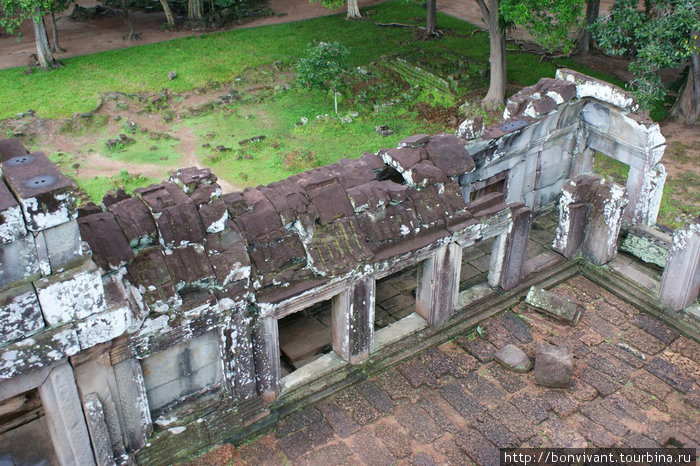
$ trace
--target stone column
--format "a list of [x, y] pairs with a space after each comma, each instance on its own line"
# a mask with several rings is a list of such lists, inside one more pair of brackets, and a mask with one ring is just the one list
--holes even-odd
[[522, 277], [523, 268], [525, 261], [532, 217], [531, 212], [525, 205], [513, 209], [510, 232], [506, 235], [506, 242], [505, 249], [501, 266], [500, 279], [500, 286], [505, 290], [509, 290], [516, 286]]
[[459, 274], [461, 258], [461, 248], [458, 244], [450, 243], [437, 250], [434, 255], [421, 263], [418, 268], [418, 284], [416, 306], [416, 312], [428, 321], [429, 325], [437, 325], [449, 319], [454, 312], [459, 284]]
[[365, 360], [369, 357], [374, 333], [375, 299], [375, 280], [371, 277], [363, 277], [352, 283], [346, 290], [334, 297], [332, 302], [333, 328], [333, 349], [340, 357], [352, 364], [356, 364]]
[[266, 401], [271, 402], [276, 398], [279, 393], [280, 387], [280, 360], [279, 347], [278, 324], [276, 316], [265, 316], [259, 318], [253, 327], [253, 331], [252, 336], [255, 366], [257, 389], [258, 394]]
[[232, 311], [230, 324], [219, 329], [219, 337], [221, 349], [221, 358], [223, 362], [224, 374], [228, 389], [232, 395], [241, 400], [245, 400], [257, 396], [257, 387], [255, 373], [255, 366], [250, 326], [251, 319], [247, 316], [245, 311]]
[[597, 186], [588, 217], [582, 249], [584, 257], [597, 265], [602, 265], [612, 260], [617, 255], [617, 240], [622, 222], [622, 212], [628, 200], [625, 188], [616, 184], [607, 183]]
[[129, 358], [115, 364], [113, 368], [119, 396], [119, 409], [124, 423], [122, 427], [125, 432], [127, 445], [129, 451], [137, 450], [145, 446], [153, 428], [149, 406], [141, 366], [138, 360]]
[[693, 304], [697, 300], [700, 287], [700, 219], [696, 218], [693, 224], [686, 229], [676, 231], [673, 238], [673, 242], [661, 281], [659, 296], [660, 301], [674, 310], [681, 310]]
[[65, 465], [94, 465], [95, 461], [84, 416], [71, 366], [67, 362], [52, 369], [46, 380], [39, 388], [39, 393], [43, 407], [46, 413], [50, 435], [60, 464]]
[[[73, 361], [76, 381], [82, 395], [82, 399], [95, 452], [99, 464], [101, 460], [102, 445], [94, 443], [103, 439], [96, 438], [93, 428], [93, 422], [104, 424], [106, 433], [105, 439], [110, 445], [110, 456], [118, 457], [126, 452], [121, 425], [124, 421], [115, 402], [120, 398], [115, 377], [111, 366], [106, 366], [98, 360], [89, 360], [79, 364]], [[93, 397], [87, 397], [88, 393]], [[100, 425], [95, 427], [101, 429]], [[98, 402], [94, 401], [95, 396]]]

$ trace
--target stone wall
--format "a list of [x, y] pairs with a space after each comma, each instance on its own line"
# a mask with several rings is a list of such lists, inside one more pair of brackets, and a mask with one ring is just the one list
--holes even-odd
[[506, 198], [508, 202], [524, 202], [534, 212], [556, 201], [564, 182], [571, 177], [592, 172], [594, 152], [598, 151], [628, 165], [630, 169], [626, 186], [630, 199], [623, 213], [623, 222], [628, 225], [642, 224], [653, 225], [656, 221], [666, 173], [660, 160], [667, 145], [658, 125], [635, 112], [637, 107], [632, 95], [611, 84], [565, 69], [559, 69], [555, 79], [543, 78], [536, 85], [525, 88], [509, 98], [504, 113], [504, 122], [473, 133], [466, 149], [476, 162], [476, 170], [461, 177], [460, 183], [466, 196], [477, 183], [507, 171]]

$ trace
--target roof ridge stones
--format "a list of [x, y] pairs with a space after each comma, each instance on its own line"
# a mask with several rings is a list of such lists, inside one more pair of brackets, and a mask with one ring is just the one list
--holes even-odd
[[473, 218], [461, 194], [457, 177], [476, 168], [464, 147], [466, 141], [446, 134], [418, 135], [401, 140], [398, 148], [379, 151], [379, 155], [364, 153], [360, 159], [345, 159], [267, 185], [224, 194], [209, 169], [187, 168], [172, 172], [169, 181], [136, 190], [133, 196], [117, 193], [106, 196], [100, 209], [94, 206], [81, 210], [79, 221], [81, 233], [92, 249], [95, 262], [106, 271], [115, 270], [125, 266], [130, 280], [141, 292], [150, 308], [158, 310], [181, 303], [181, 295], [197, 290], [213, 293], [219, 298], [246, 299], [251, 291], [260, 301], [275, 300], [275, 296], [299, 292], [332, 278], [360, 269], [365, 265], [419, 249], [450, 233], [446, 228]]

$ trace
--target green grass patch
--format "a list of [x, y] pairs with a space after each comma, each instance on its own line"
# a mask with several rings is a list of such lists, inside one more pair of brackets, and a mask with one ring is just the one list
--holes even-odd
[[161, 138], [157, 140], [151, 139], [148, 134], [137, 133], [127, 135], [135, 141], [128, 144], [117, 144], [117, 148], [111, 149], [108, 143], [111, 140], [118, 140], [118, 137], [106, 137], [102, 138], [93, 146], [88, 146], [88, 150], [91, 149], [101, 154], [106, 158], [113, 160], [131, 164], [154, 164], [169, 167], [177, 165], [179, 158], [179, 147], [181, 143], [179, 139], [171, 136], [167, 139]]
[[99, 203], [108, 191], [120, 188], [124, 189], [127, 193], [131, 194], [135, 189], [163, 181], [159, 179], [146, 177], [139, 175], [132, 175], [126, 170], [121, 170], [118, 174], [111, 177], [102, 176], [90, 178], [76, 176], [74, 178], [80, 189], [87, 194], [88, 198], [95, 203]]
[[594, 154], [593, 166], [593, 170], [595, 174], [599, 175], [609, 181], [625, 186], [627, 182], [629, 170], [629, 166], [611, 157], [596, 151]]
[[700, 174], [692, 171], [683, 171], [678, 173], [675, 177], [669, 177], [665, 182], [657, 223], [661, 224], [674, 229], [683, 227], [694, 219], [700, 216]]
[[[297, 90], [291, 90], [267, 99], [260, 103], [239, 105], [231, 108], [225, 116], [215, 113], [189, 119], [185, 122], [198, 138], [198, 156], [204, 165], [209, 166], [220, 177], [238, 186], [267, 184], [311, 168], [332, 163], [342, 158], [357, 158], [365, 151], [376, 151], [383, 147], [395, 147], [399, 139], [420, 131], [438, 131], [442, 128], [422, 122], [403, 105], [388, 107], [376, 113], [361, 114], [351, 118], [351, 122], [342, 121], [333, 114], [331, 97], [321, 92], [308, 92]], [[395, 131], [390, 137], [382, 137], [375, 132], [375, 126], [385, 124]], [[340, 106], [343, 118], [351, 109], [341, 99]], [[239, 144], [244, 141], [264, 135], [262, 140]], [[309, 121], [304, 125], [297, 125], [303, 117]]]

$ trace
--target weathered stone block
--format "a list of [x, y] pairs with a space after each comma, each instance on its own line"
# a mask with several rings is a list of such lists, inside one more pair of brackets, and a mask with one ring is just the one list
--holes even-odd
[[18, 199], [22, 209], [28, 229], [32, 231], [40, 231], [69, 221], [77, 217], [77, 210], [73, 193], [73, 183], [63, 175], [43, 153], [38, 152], [9, 159], [2, 163], [2, 173], [10, 189]]
[[12, 242], [26, 235], [26, 229], [21, 209], [14, 197], [4, 183], [0, 179], [0, 244], [4, 244]]
[[27, 337], [38, 331], [44, 327], [44, 323], [39, 301], [33, 288], [29, 283], [0, 293], [0, 314], [1, 318], [0, 329], [0, 345], [5, 344], [14, 340]]
[[585, 309], [581, 304], [571, 301], [546, 290], [540, 289], [533, 286], [530, 289], [525, 299], [525, 303], [541, 313], [558, 320], [566, 322], [573, 326], [577, 325], [584, 313]]
[[665, 266], [667, 261], [668, 255], [672, 240], [671, 236], [653, 228], [642, 225], [634, 225], [628, 232], [620, 248], [621, 250], [629, 253], [639, 258], [645, 262], [655, 264], [661, 267]]
[[81, 319], [102, 312], [105, 308], [104, 292], [101, 274], [92, 261], [86, 261], [82, 266], [35, 282], [35, 286], [44, 317], [48, 324], [55, 325], [77, 319]]
[[38, 278], [40, 274], [39, 261], [34, 241], [31, 234], [11, 243], [5, 244], [0, 244], [0, 272], [0, 289], [8, 288], [17, 284], [30, 281]]
[[698, 218], [688, 228], [677, 230], [674, 235], [672, 246], [661, 281], [659, 296], [660, 300], [674, 310], [681, 310], [693, 304], [697, 299], [700, 288], [700, 224]]
[[80, 348], [75, 330], [71, 325], [46, 330], [35, 334], [27, 338], [6, 345], [0, 349], [0, 380], [9, 379], [52, 364], [80, 352]]
[[473, 139], [479, 137], [483, 134], [484, 126], [483, 121], [483, 117], [477, 115], [477, 117], [465, 119], [459, 126], [455, 134], [459, 138], [463, 138], [468, 140]]
[[495, 353], [493, 357], [494, 360], [508, 369], [517, 372], [525, 373], [530, 371], [532, 368], [532, 363], [525, 353], [515, 345], [511, 344], [507, 344]]
[[39, 388], [39, 392], [46, 415], [52, 439], [60, 464], [71, 464], [92, 466], [95, 462], [83, 413], [71, 365], [64, 363], [54, 368], [45, 381]]
[[16, 157], [21, 156], [28, 154], [28, 151], [24, 147], [21, 141], [17, 138], [1, 139], [0, 142], [0, 162]]
[[142, 360], [143, 375], [148, 397], [150, 409], [155, 410], [163, 407], [185, 396], [210, 387], [220, 382], [222, 377], [218, 338], [216, 332], [209, 332], [201, 336], [152, 355]]
[[134, 359], [126, 359], [113, 366], [116, 383], [118, 388], [119, 400], [118, 405], [124, 421], [124, 430], [126, 439], [127, 449], [131, 451], [137, 450], [145, 446], [153, 428], [141, 367], [138, 361]]
[[535, 371], [535, 383], [545, 386], [556, 388], [567, 388], [571, 385], [571, 381], [573, 370], [573, 360], [571, 351], [568, 347], [555, 346], [544, 343], [539, 343], [536, 348]]
[[110, 212], [102, 212], [78, 218], [78, 223], [81, 237], [85, 239], [89, 245], [93, 253], [93, 257], [96, 263], [105, 270], [118, 267], [129, 259], [134, 255], [129, 243], [116, 220], [114, 215]]
[[80, 345], [83, 350], [104, 342], [111, 340], [123, 334], [129, 326], [131, 321], [130, 317], [131, 313], [130, 309], [126, 307], [120, 307], [120, 308], [110, 311], [92, 315], [81, 321], [76, 323], [76, 329]]
[[111, 446], [109, 432], [105, 420], [105, 415], [102, 404], [96, 393], [89, 393], [83, 396], [83, 409], [87, 423], [88, 430], [97, 466], [107, 466], [115, 464]]
[[82, 241], [78, 224], [75, 219], [66, 223], [47, 229], [42, 232], [45, 240], [52, 272], [56, 273], [69, 268], [79, 263], [83, 260], [80, 249]]
[[576, 84], [576, 97], [580, 99], [586, 97], [593, 97], [599, 100], [610, 103], [618, 107], [633, 111], [637, 110], [638, 106], [631, 92], [624, 92], [622, 89], [609, 83], [585, 75], [579, 72], [563, 68], [556, 71], [556, 79], [568, 81]]

